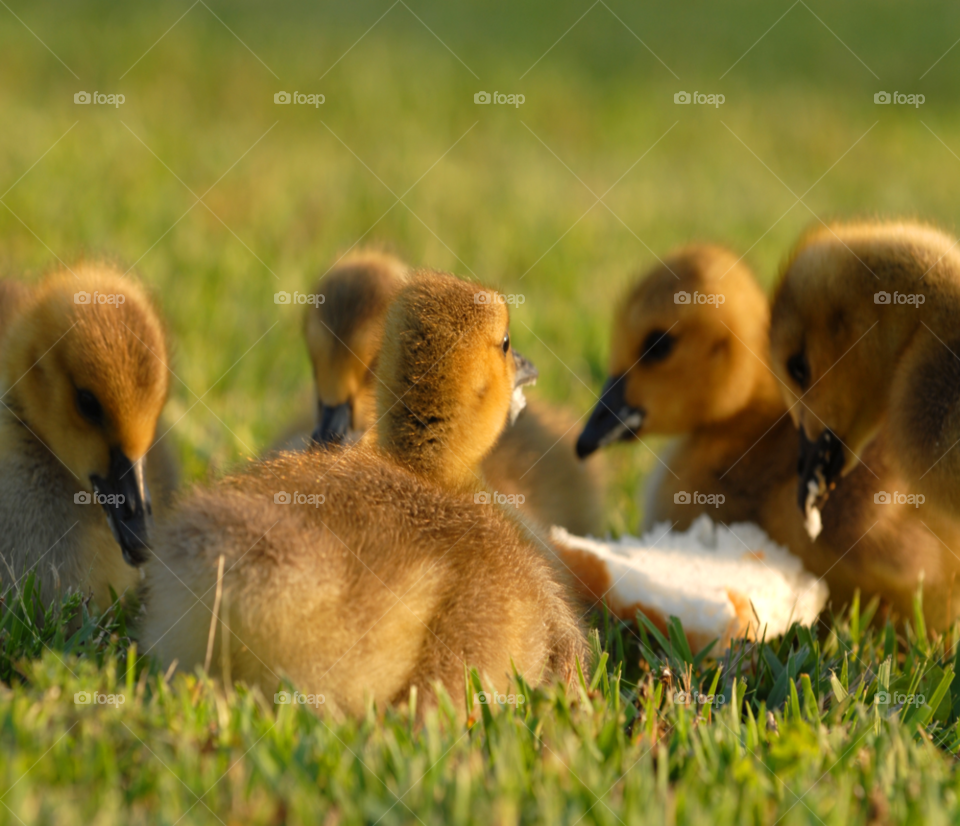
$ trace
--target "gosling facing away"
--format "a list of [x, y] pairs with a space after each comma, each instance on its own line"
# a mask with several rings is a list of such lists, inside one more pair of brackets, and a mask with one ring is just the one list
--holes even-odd
[[0, 576], [17, 586], [28, 572], [35, 571], [45, 602], [54, 598], [59, 590], [76, 589], [91, 596], [101, 609], [110, 605], [110, 586], [119, 594], [140, 582], [138, 567], [146, 560], [151, 512], [147, 455], [168, 390], [165, 335], [161, 322], [141, 287], [105, 265], [86, 264], [69, 273], [54, 274], [21, 297], [16, 312], [6, 321], [0, 354]]
[[[447, 275], [423, 272], [412, 276], [392, 305], [385, 328], [382, 361], [385, 382], [408, 403], [398, 405], [391, 394], [378, 400], [382, 421], [376, 437], [354, 445], [285, 453], [192, 494], [160, 537], [147, 576], [147, 607], [142, 639], [144, 649], [189, 670], [204, 662], [221, 554], [224, 558], [222, 617], [212, 661], [216, 668], [271, 692], [281, 674], [288, 677], [303, 691], [325, 696], [324, 708], [361, 714], [367, 701], [390, 703], [405, 700], [414, 685], [428, 701], [437, 682], [455, 697], [463, 690], [464, 664], [478, 668], [493, 688], [505, 689], [513, 666], [534, 684], [547, 673], [569, 678], [586, 649], [581, 629], [552, 565], [515, 521], [495, 506], [475, 503], [477, 464], [492, 447], [507, 420], [521, 361], [510, 348], [507, 311], [501, 304], [475, 304], [474, 295], [484, 289]], [[428, 372], [445, 397], [418, 393], [415, 384]]]

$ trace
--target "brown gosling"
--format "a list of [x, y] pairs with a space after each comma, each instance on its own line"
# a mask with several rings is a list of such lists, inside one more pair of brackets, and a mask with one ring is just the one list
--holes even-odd
[[[462, 696], [465, 666], [477, 667], [491, 689], [506, 690], [513, 667], [534, 685], [552, 674], [569, 680], [586, 651], [583, 633], [553, 565], [519, 524], [495, 505], [478, 504], [479, 465], [507, 422], [515, 387], [530, 375], [527, 363], [510, 348], [507, 309], [499, 303], [476, 303], [477, 293], [496, 294], [444, 274], [423, 272], [412, 275], [391, 306], [383, 333], [377, 432], [358, 444], [283, 453], [189, 496], [159, 539], [148, 574], [143, 648], [188, 671], [205, 662], [213, 608], [220, 591], [223, 621], [210, 654], [215, 671], [272, 692], [280, 675], [290, 678], [301, 691], [325, 698], [325, 709], [359, 715], [369, 701], [385, 704], [406, 701], [413, 687], [428, 704], [438, 683], [454, 697]], [[224, 573], [218, 588], [218, 565], [222, 557]]]
[[[147, 458], [168, 390], [165, 334], [160, 319], [142, 288], [106, 265], [85, 264], [72, 273], [56, 273], [35, 287], [4, 285], [4, 332], [0, 350], [0, 577], [17, 588], [28, 573], [35, 572], [45, 602], [71, 588], [91, 596], [100, 609], [110, 606], [110, 587], [119, 594], [139, 584], [140, 567], [147, 557], [152, 508], [150, 488], [152, 463]], [[7, 315], [7, 296], [16, 296], [16, 307]], [[158, 493], [168, 495], [162, 476]]]

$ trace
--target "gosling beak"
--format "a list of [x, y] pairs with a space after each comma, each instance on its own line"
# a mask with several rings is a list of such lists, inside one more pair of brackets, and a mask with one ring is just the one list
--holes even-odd
[[539, 375], [538, 371], [534, 365], [527, 359], [515, 350], [512, 350], [515, 364], [515, 380], [507, 419], [510, 426], [514, 425], [517, 418], [526, 406], [526, 401], [523, 391], [523, 386], [535, 383]]
[[125, 561], [136, 568], [148, 559], [149, 539], [149, 524], [152, 520], [152, 505], [144, 474], [145, 457], [132, 462], [118, 446], [110, 449], [110, 465], [107, 479], [92, 474], [91, 481], [97, 494], [102, 497], [101, 503], [106, 513], [111, 530], [122, 551]]
[[820, 511], [828, 499], [830, 491], [836, 486], [836, 480], [841, 474], [844, 464], [843, 448], [838, 438], [830, 429], [825, 429], [815, 442], [809, 441], [802, 425], [799, 431], [800, 444], [798, 468], [798, 504], [804, 515], [805, 526], [811, 539], [815, 540], [822, 529]]
[[635, 437], [642, 425], [645, 412], [628, 404], [625, 399], [625, 384], [623, 375], [609, 378], [603, 386], [600, 398], [577, 441], [576, 448], [577, 457], [584, 459], [598, 449], [619, 440], [627, 441]]
[[532, 362], [523, 356], [514, 349], [513, 354], [516, 368], [514, 388], [516, 389], [525, 385], [535, 383], [539, 375], [539, 372]]
[[322, 445], [343, 443], [346, 439], [351, 427], [353, 414], [351, 401], [347, 401], [339, 405], [333, 406], [326, 406], [320, 403], [319, 418], [319, 423], [312, 436], [312, 440], [316, 443]]

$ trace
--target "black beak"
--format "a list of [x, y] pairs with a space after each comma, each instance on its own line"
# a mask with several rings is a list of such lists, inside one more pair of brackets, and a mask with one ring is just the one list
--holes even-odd
[[319, 423], [312, 436], [314, 442], [321, 445], [340, 444], [345, 441], [352, 425], [353, 412], [351, 402], [347, 401], [339, 405], [333, 406], [324, 406], [321, 402], [319, 411], [320, 417]]
[[[805, 517], [812, 539], [819, 530], [810, 530], [812, 511], [819, 511], [824, 505], [844, 466], [844, 458], [842, 445], [834, 433], [829, 429], [825, 429], [816, 442], [809, 441], [802, 426], [799, 431], [800, 442], [798, 468], [798, 504]], [[821, 523], [817, 513], [815, 524]]]
[[515, 350], [513, 350], [513, 355], [516, 367], [514, 388], [520, 387], [529, 384], [535, 383], [539, 376], [539, 372], [532, 362], [523, 356]]
[[619, 440], [629, 440], [636, 435], [643, 423], [644, 411], [630, 405], [624, 400], [625, 386], [624, 376], [609, 377], [602, 389], [601, 396], [576, 444], [576, 451], [579, 458], [583, 459], [600, 448]]
[[126, 562], [135, 567], [143, 564], [148, 559], [149, 541], [149, 524], [152, 520], [152, 505], [144, 474], [145, 458], [132, 462], [118, 446], [110, 449], [110, 465], [108, 477], [91, 476], [91, 481], [105, 511], [113, 534], [121, 549]]

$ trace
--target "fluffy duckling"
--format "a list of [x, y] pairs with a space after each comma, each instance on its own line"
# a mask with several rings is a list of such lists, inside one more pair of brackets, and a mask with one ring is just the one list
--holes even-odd
[[[952, 602], [960, 548], [954, 523], [960, 510], [960, 453], [953, 449], [960, 438], [959, 339], [955, 324], [960, 310], [960, 259], [955, 238], [925, 224], [897, 221], [838, 224], [813, 231], [802, 238], [785, 267], [774, 299], [771, 335], [772, 360], [801, 440], [797, 501], [809, 518], [847, 489], [856, 473], [878, 473], [875, 462], [877, 451], [906, 483], [896, 491], [945, 545], [941, 564], [920, 560], [926, 575], [925, 598]], [[876, 495], [891, 494], [890, 487], [875, 483]]]
[[477, 504], [474, 493], [480, 490], [478, 463], [493, 445], [507, 421], [515, 388], [531, 377], [529, 366], [510, 346], [507, 311], [502, 304], [475, 302], [476, 293], [496, 294], [447, 275], [425, 272], [412, 275], [392, 305], [385, 326], [376, 432], [358, 444], [280, 454], [183, 500], [178, 516], [162, 532], [148, 570], [144, 648], [189, 670], [204, 662], [217, 590], [219, 560], [223, 556], [222, 615], [227, 619], [210, 654], [223, 673], [269, 690], [285, 674], [303, 691], [323, 696], [325, 708], [357, 714], [369, 699], [381, 703], [404, 701], [413, 686], [428, 699], [437, 680], [455, 697], [463, 690], [464, 664], [478, 668], [493, 688], [506, 689], [512, 666], [534, 683], [546, 672], [570, 677], [586, 649], [583, 635], [555, 570], [517, 523], [494, 505]]
[[[802, 558], [811, 571], [826, 578], [836, 605], [850, 600], [855, 589], [884, 596], [902, 616], [910, 616], [912, 596], [922, 569], [929, 576], [947, 563], [947, 551], [924, 525], [916, 509], [896, 503], [882, 507], [874, 504], [874, 493], [883, 490], [904, 492], [908, 488], [876, 446], [869, 463], [879, 480], [864, 468], [851, 474], [848, 486], [823, 509], [823, 532], [812, 542], [795, 502], [799, 440], [769, 361], [770, 305], [750, 271], [730, 250], [700, 244], [679, 250], [634, 286], [618, 313], [613, 328], [610, 379], [577, 444], [582, 455], [619, 439], [634, 439], [646, 433], [677, 436], [648, 487], [644, 529], [663, 520], [684, 531], [701, 512], [720, 522], [752, 521], [760, 525], [774, 539]], [[950, 611], [928, 600], [928, 618], [933, 625], [946, 624]], [[950, 527], [942, 524], [934, 529], [949, 542]]]
[[408, 278], [408, 267], [394, 256], [374, 250], [363, 250], [347, 256], [317, 284], [317, 293], [324, 296], [323, 303], [310, 306], [304, 318], [304, 332], [313, 368], [318, 407], [313, 440], [321, 444], [356, 439], [376, 421], [376, 373], [385, 316], [389, 306]]
[[930, 503], [955, 514], [960, 510], [960, 452], [952, 449], [960, 437], [960, 362], [956, 321], [960, 312], [960, 258], [956, 239], [931, 227], [907, 222], [840, 224], [812, 232], [800, 241], [785, 269], [774, 300], [772, 338], [773, 365], [784, 384], [786, 397], [803, 439], [803, 471], [798, 492], [802, 506], [823, 501], [833, 483], [856, 468], [869, 445], [883, 431], [889, 436], [890, 456], [906, 477], [921, 486]]
[[36, 572], [45, 601], [53, 598], [59, 589], [77, 589], [91, 596], [101, 609], [109, 605], [111, 585], [118, 594], [140, 582], [139, 566], [146, 560], [151, 510], [147, 457], [168, 389], [165, 334], [159, 318], [141, 287], [106, 266], [87, 265], [52, 276], [33, 289], [4, 287], [4, 295], [17, 295], [18, 309], [6, 321], [0, 353], [0, 575], [14, 586], [30, 571]]
[[[313, 366], [319, 413], [312, 439], [319, 443], [354, 442], [376, 423], [377, 362], [386, 310], [407, 278], [408, 270], [401, 261], [383, 253], [367, 250], [348, 256], [317, 285], [317, 292], [324, 294], [324, 303], [310, 306], [305, 318], [305, 335]], [[527, 406], [512, 427], [506, 429], [481, 466], [491, 488], [499, 494], [516, 497], [521, 514], [545, 525], [560, 524], [580, 535], [601, 533], [604, 484], [599, 462], [579, 463], [573, 458], [577, 420], [568, 413], [535, 400], [527, 400]], [[307, 425], [300, 423], [278, 443], [283, 447], [301, 447], [307, 442]]]

